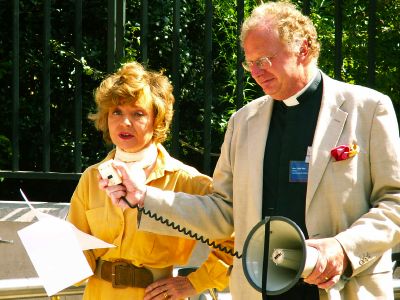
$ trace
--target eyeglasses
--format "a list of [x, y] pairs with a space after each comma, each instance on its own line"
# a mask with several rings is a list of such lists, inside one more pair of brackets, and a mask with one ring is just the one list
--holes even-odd
[[245, 70], [250, 72], [252, 67], [255, 65], [259, 68], [261, 69], [267, 67], [271, 67], [272, 65], [271, 59], [275, 57], [276, 55], [276, 54], [272, 56], [264, 56], [254, 61], [244, 61], [243, 60], [242, 65]]

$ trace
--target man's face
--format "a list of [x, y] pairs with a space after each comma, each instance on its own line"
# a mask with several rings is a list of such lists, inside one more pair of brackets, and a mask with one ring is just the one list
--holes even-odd
[[[277, 30], [273, 29], [274, 27], [267, 24], [266, 26], [258, 27], [250, 30], [244, 40], [244, 51], [246, 61], [252, 65], [250, 68], [251, 75], [262, 88], [265, 93], [277, 100], [284, 100], [298, 92], [306, 85], [308, 81], [303, 64], [304, 62], [299, 54], [299, 51], [294, 52], [288, 49], [287, 45], [280, 41]], [[270, 63], [256, 64], [258, 63], [251, 64], [263, 57], [269, 57]]]

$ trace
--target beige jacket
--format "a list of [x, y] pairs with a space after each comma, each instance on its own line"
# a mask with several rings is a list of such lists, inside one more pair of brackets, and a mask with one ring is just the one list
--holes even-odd
[[[348, 255], [353, 271], [351, 279], [340, 293], [345, 300], [393, 299], [391, 264], [391, 248], [400, 241], [400, 146], [398, 126], [392, 103], [388, 97], [373, 90], [336, 81], [323, 74], [323, 97], [312, 147], [306, 201], [306, 224], [310, 238], [337, 237]], [[264, 96], [244, 106], [231, 117], [214, 174], [214, 194], [207, 196], [194, 196], [165, 192], [149, 187], [145, 201], [145, 207], [158, 212], [173, 220], [213, 239], [226, 237], [235, 230], [235, 249], [241, 253], [248, 233], [261, 218], [263, 161], [266, 139], [274, 101], [268, 96]], [[229, 288], [234, 300], [262, 299], [261, 294], [251, 287], [244, 275], [241, 260], [235, 259]], [[330, 150], [338, 145], [357, 143], [361, 152], [353, 158], [337, 162], [331, 157]], [[143, 218], [140, 229], [172, 233], [162, 226]], [[321, 299], [327, 299], [326, 291], [320, 290]]]

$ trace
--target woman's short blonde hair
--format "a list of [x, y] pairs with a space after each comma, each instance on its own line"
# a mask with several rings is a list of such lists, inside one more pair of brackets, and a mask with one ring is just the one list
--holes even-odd
[[89, 115], [89, 119], [93, 121], [96, 128], [103, 133], [104, 140], [108, 143], [112, 143], [109, 132], [108, 125], [108, 115], [110, 108], [127, 103], [134, 103], [138, 100], [152, 106], [154, 114], [154, 132], [152, 138], [153, 142], [160, 143], [166, 140], [173, 115], [173, 105], [174, 101], [173, 88], [167, 77], [162, 72], [158, 72], [146, 70], [140, 63], [135, 62], [131, 62], [123, 65], [117, 72], [106, 77], [95, 91], [94, 95], [97, 108], [97, 112]]
[[272, 20], [276, 24], [279, 36], [282, 42], [286, 43], [291, 51], [298, 51], [299, 47], [305, 39], [307, 41], [309, 50], [309, 56], [317, 61], [320, 53], [320, 44], [317, 38], [317, 32], [315, 27], [311, 20], [300, 12], [293, 4], [286, 2], [269, 2], [260, 5], [254, 9], [249, 17], [244, 22], [241, 29], [240, 39], [242, 46], [247, 35], [250, 30], [266, 25], [267, 22]]

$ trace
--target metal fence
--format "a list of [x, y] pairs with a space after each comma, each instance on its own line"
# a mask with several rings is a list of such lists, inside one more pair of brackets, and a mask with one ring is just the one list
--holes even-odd
[[[82, 142], [82, 66], [77, 62], [75, 68], [74, 87], [74, 107], [75, 132], [74, 143], [74, 172], [52, 172], [51, 168], [50, 141], [51, 69], [50, 44], [52, 24], [51, 19], [51, 0], [43, 1], [43, 76], [43, 90], [42, 109], [44, 113], [42, 138], [43, 150], [43, 162], [41, 171], [20, 170], [20, 154], [22, 150], [19, 144], [20, 134], [20, 97], [19, 93], [20, 85], [20, 28], [20, 1], [14, 0], [13, 4], [12, 19], [12, 135], [12, 170], [0, 170], [0, 177], [11, 178], [36, 179], [78, 179], [82, 170]], [[204, 75], [204, 90], [205, 98], [204, 109], [203, 172], [211, 174], [211, 110], [214, 97], [212, 91], [212, 34], [213, 0], [204, 0], [205, 8]], [[126, 0], [108, 0], [107, 4], [108, 18], [107, 43], [107, 70], [111, 72], [124, 55], [124, 32]], [[172, 155], [178, 153], [179, 143], [179, 117], [180, 113], [179, 96], [181, 87], [179, 78], [180, 68], [180, 46], [179, 41], [181, 0], [173, 0], [173, 33], [172, 79], [176, 101], [174, 120], [172, 127]], [[373, 87], [375, 82], [376, 44], [376, 22], [377, 0], [369, 0], [368, 23], [368, 85]], [[343, 0], [335, 0], [335, 56], [334, 69], [336, 78], [341, 80], [341, 71], [343, 62], [342, 47], [343, 22], [342, 13]], [[149, 25], [148, 14], [149, 0], [141, 0], [140, 40], [142, 61], [147, 61], [148, 53], [148, 36], [152, 34], [148, 29]], [[78, 61], [81, 56], [82, 50], [82, 6], [83, 0], [75, 0], [75, 15], [74, 25], [75, 54]], [[241, 64], [243, 57], [239, 42], [237, 42], [236, 105], [239, 109], [243, 104], [243, 86], [244, 76]], [[236, 5], [237, 15], [237, 33], [244, 18], [244, 0], [238, 0], [231, 5]], [[310, 14], [310, 0], [304, 0], [302, 9], [305, 14]]]

